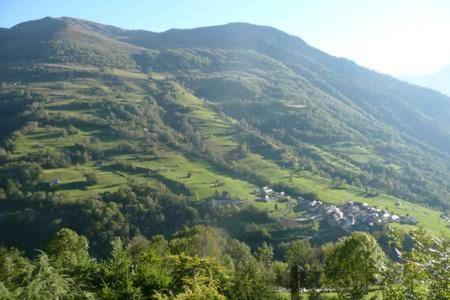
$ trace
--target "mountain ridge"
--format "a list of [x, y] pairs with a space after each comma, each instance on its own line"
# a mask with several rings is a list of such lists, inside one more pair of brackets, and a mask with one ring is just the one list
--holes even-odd
[[[353, 299], [401, 297], [404, 293], [423, 298], [443, 299], [447, 296], [446, 266], [450, 233], [450, 98], [432, 90], [411, 85], [309, 46], [304, 40], [270, 27], [238, 23], [190, 29], [172, 29], [161, 33], [121, 28], [70, 17], [53, 18], [47, 17], [0, 30], [0, 232], [0, 264], [5, 270], [0, 276], [1, 299], [31, 298], [172, 299], [285, 299], [296, 296], [300, 298], [335, 297]], [[289, 283], [299, 268], [307, 270], [296, 288]], [[421, 282], [412, 287], [409, 283], [417, 279], [419, 270]], [[413, 264], [420, 266], [411, 272], [406, 269]]]
[[[303, 161], [303, 168], [334, 180], [344, 180], [348, 185], [368, 186], [411, 201], [443, 206], [448, 205], [447, 183], [450, 152], [450, 127], [447, 121], [450, 114], [450, 99], [436, 92], [411, 85], [389, 76], [362, 67], [347, 59], [335, 57], [310, 46], [301, 39], [271, 27], [238, 22], [192, 29], [172, 29], [159, 33], [142, 30], [130, 30], [69, 17], [47, 18], [16, 25], [7, 30], [6, 39], [0, 34], [6, 47], [0, 51], [0, 57], [7, 74], [13, 75], [18, 70], [7, 69], [12, 65], [36, 64], [51, 74], [60, 64], [77, 71], [80, 76], [93, 76], [98, 68], [100, 74], [132, 74], [137, 78], [147, 77], [154, 84], [153, 74], [177, 85], [208, 104], [208, 110], [216, 110], [256, 131], [259, 138], [268, 141], [249, 146], [259, 155], [275, 160], [283, 167], [291, 168], [294, 161]], [[369, 159], [360, 159], [350, 154], [354, 146], [364, 148]], [[237, 149], [222, 154], [225, 161], [235, 157]], [[175, 132], [183, 127], [166, 120]], [[32, 48], [33, 43], [41, 46], [32, 52], [20, 52]], [[219, 149], [224, 147], [220, 141], [211, 144]], [[32, 69], [27, 72], [34, 78], [38, 71]], [[119, 76], [111, 82], [129, 81]], [[189, 123], [189, 118], [178, 112], [180, 118]], [[124, 90], [136, 90], [137, 82]], [[111, 83], [102, 78], [98, 85]], [[29, 40], [30, 32], [39, 32]], [[29, 79], [31, 85], [37, 79]]]

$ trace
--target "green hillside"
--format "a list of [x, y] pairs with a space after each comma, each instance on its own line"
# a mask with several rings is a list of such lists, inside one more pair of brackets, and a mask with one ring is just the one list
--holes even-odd
[[[254, 202], [254, 191], [260, 181], [273, 185], [280, 183], [306, 193], [313, 192], [322, 200], [333, 203], [343, 202], [350, 199], [377, 205], [402, 214], [409, 213], [436, 231], [445, 231], [445, 224], [439, 220], [439, 213], [416, 205], [399, 208], [395, 207], [396, 198], [383, 196], [361, 197], [365, 190], [351, 185], [337, 189], [332, 189], [332, 179], [317, 175], [312, 172], [284, 165], [285, 161], [277, 158], [272, 148], [260, 153], [249, 153], [244, 157], [236, 156], [242, 143], [255, 135], [253, 131], [243, 129], [236, 120], [216, 112], [213, 105], [201, 100], [159, 74], [153, 74], [154, 79], [137, 72], [111, 70], [101, 76], [115, 78], [113, 86], [105, 79], [91, 78], [77, 79], [72, 82], [60, 81], [39, 81], [20, 86], [6, 86], [4, 96], [16, 91], [30, 90], [31, 95], [45, 95], [46, 100], [40, 111], [49, 121], [47, 125], [35, 123], [39, 119], [28, 122], [28, 126], [13, 136], [13, 149], [9, 161], [29, 160], [71, 152], [74, 147], [89, 149], [87, 156], [76, 163], [64, 163], [45, 167], [32, 190], [49, 190], [47, 183], [56, 178], [61, 181], [55, 192], [77, 197], [116, 190], [131, 178], [154, 185], [162, 181], [173, 193], [200, 200], [214, 195], [216, 191], [226, 191], [232, 196]], [[179, 117], [175, 124], [158, 124], [159, 129], [153, 132], [137, 119], [131, 124], [129, 120], [107, 118], [112, 121], [110, 126], [102, 123], [116, 108], [140, 110], [146, 106], [146, 96], [157, 94], [159, 84], [172, 91], [172, 97], [160, 99], [157, 103], [158, 110], [173, 109], [173, 114]], [[202, 159], [202, 154], [192, 153], [181, 146], [168, 145], [166, 141], [141, 141], [147, 134], [149, 139], [162, 130], [170, 131], [184, 123], [193, 130], [209, 153], [219, 159], [231, 159], [237, 170], [252, 170], [255, 178], [248, 178], [248, 174], [238, 175], [234, 169], [227, 170], [218, 162]], [[360, 170], [351, 162], [320, 148], [309, 146], [309, 150], [321, 161], [356, 173]], [[96, 173], [99, 182], [87, 186], [85, 174]], [[46, 65], [46, 69], [51, 73], [55, 67], [61, 73], [59, 66]], [[65, 66], [64, 73], [83, 68]], [[358, 155], [369, 152], [355, 147], [351, 150], [359, 150]], [[129, 128], [128, 132], [122, 132], [116, 126]], [[430, 220], [421, 216], [425, 213], [434, 217]], [[258, 203], [262, 208], [271, 205]], [[95, 73], [101, 70], [89, 69]], [[173, 132], [174, 138], [179, 137]]]
[[[445, 120], [450, 110], [450, 99], [431, 91], [410, 86], [387, 76], [364, 69], [348, 61], [332, 57], [309, 46], [301, 40], [274, 29], [246, 24], [234, 24], [190, 30], [172, 30], [162, 33], [131, 31], [71, 18], [47, 19], [17, 25], [0, 33], [0, 79], [2, 83], [0, 93], [0, 161], [0, 223], [5, 244], [23, 246], [28, 252], [42, 245], [47, 238], [62, 227], [70, 227], [87, 236], [98, 254], [105, 255], [114, 236], [129, 240], [137, 235], [171, 234], [182, 226], [206, 222], [225, 228], [232, 236], [244, 239], [253, 246], [268, 240], [280, 245], [297, 237], [306, 237], [317, 243], [333, 240], [344, 233], [336, 230], [324, 221], [311, 220], [302, 224], [292, 220], [299, 217], [309, 218], [313, 214], [296, 206], [298, 196], [336, 204], [349, 201], [364, 202], [394, 214], [411, 216], [435, 234], [450, 235], [449, 224], [441, 216], [449, 209], [450, 171], [449, 127]], [[285, 202], [257, 202], [255, 191], [264, 185], [287, 193], [293, 197]], [[210, 198], [231, 199], [237, 204], [218, 209], [208, 206]], [[24, 242], [14, 232], [28, 233], [35, 237]], [[424, 104], [425, 99], [436, 103], [434, 111]], [[394, 224], [408, 231], [412, 226]], [[147, 188], [155, 194], [146, 198]]]

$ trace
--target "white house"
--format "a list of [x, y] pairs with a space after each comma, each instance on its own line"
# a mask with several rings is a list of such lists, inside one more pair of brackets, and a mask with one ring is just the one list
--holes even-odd
[[49, 186], [52, 188], [58, 186], [60, 184], [60, 180], [56, 178], [54, 179], [53, 179], [49, 182]]

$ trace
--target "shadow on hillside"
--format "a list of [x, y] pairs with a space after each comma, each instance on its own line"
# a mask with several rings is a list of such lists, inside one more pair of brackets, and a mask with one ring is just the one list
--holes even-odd
[[192, 196], [192, 192], [182, 183], [177, 181], [172, 180], [160, 174], [157, 174], [157, 172], [153, 172], [153, 173], [148, 175], [148, 177], [152, 178], [162, 183], [173, 193], [178, 195], [191, 196]]
[[88, 186], [85, 181], [78, 181], [74, 182], [60, 184], [58, 187], [58, 190], [69, 190], [78, 189], [82, 189]]
[[359, 197], [370, 198], [374, 198], [380, 195], [378, 192], [361, 192], [356, 195]]

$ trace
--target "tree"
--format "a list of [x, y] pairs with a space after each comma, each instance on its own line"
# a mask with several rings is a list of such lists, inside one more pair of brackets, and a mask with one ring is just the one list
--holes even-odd
[[314, 252], [309, 241], [305, 240], [296, 240], [288, 245], [285, 250], [285, 255], [286, 261], [291, 267], [296, 265], [306, 270], [314, 259]]
[[75, 135], [78, 134], [79, 130], [74, 126], [73, 125], [69, 125], [67, 128], [67, 133], [71, 135]]
[[[136, 259], [136, 284], [141, 287], [142, 292], [146, 295], [149, 295], [156, 292], [161, 291], [167, 290], [170, 286], [172, 280], [171, 271], [168, 267], [167, 258], [163, 256], [159, 253], [158, 248], [150, 246], [150, 248], [139, 255]], [[168, 253], [164, 253], [167, 255]]]
[[171, 299], [178, 300], [223, 300], [228, 299], [224, 295], [220, 294], [215, 284], [206, 282], [205, 285], [205, 277], [197, 276], [189, 281], [189, 286], [184, 286], [184, 291], [178, 294], [174, 297], [166, 296], [168, 295], [157, 294], [156, 297], [157, 300], [167, 300]]
[[322, 274], [322, 266], [316, 254], [309, 241], [305, 240], [296, 240], [287, 246], [285, 250], [285, 255], [286, 261], [290, 268], [297, 266], [304, 270], [303, 278], [301, 278], [303, 287], [314, 288], [318, 288], [321, 286]]
[[85, 290], [87, 285], [91, 284], [90, 280], [96, 277], [98, 270], [98, 263], [90, 258], [88, 251], [89, 247], [87, 239], [83, 236], [79, 235], [74, 231], [67, 228], [63, 228], [57, 232], [55, 236], [48, 242], [46, 249], [51, 265], [64, 276], [70, 278], [72, 285], [80, 287], [80, 290]]
[[251, 254], [250, 249], [246, 244], [232, 239], [227, 246], [227, 253], [231, 258], [233, 262], [235, 271], [233, 277], [230, 281], [231, 286], [230, 288], [229, 295], [231, 299], [275, 299], [275, 292], [273, 288], [273, 277], [268, 275], [266, 266], [260, 262]]
[[269, 269], [272, 263], [273, 255], [274, 255], [272, 246], [267, 244], [265, 241], [262, 246], [258, 248], [257, 249], [255, 255], [259, 262], [260, 262]]
[[[3, 247], [0, 247], [0, 270], [2, 270], [0, 273], [0, 282], [3, 284], [4, 288], [8, 290], [12, 293], [19, 286], [25, 282], [29, 281], [32, 275], [32, 272], [34, 267], [30, 261], [22, 256], [22, 254], [17, 250], [13, 249], [9, 250]], [[0, 295], [2, 295], [1, 288], [0, 289]]]
[[196, 285], [200, 285], [221, 292], [225, 290], [229, 278], [227, 272], [219, 263], [216, 259], [208, 258], [201, 258], [197, 256], [189, 256], [184, 254], [171, 256], [169, 258], [169, 264], [172, 269], [171, 274], [172, 278], [171, 285], [171, 290], [176, 293], [182, 293], [186, 291], [186, 289], [193, 289]]
[[98, 183], [98, 177], [96, 173], [95, 172], [85, 173], [86, 183], [88, 185], [94, 185]]
[[1, 281], [0, 284], [0, 294], [2, 298], [3, 299], [8, 300], [12, 300], [17, 299], [17, 297], [14, 292], [10, 291]]
[[250, 148], [248, 143], [246, 142], [242, 142], [239, 146], [239, 153], [241, 158], [245, 158], [249, 155], [250, 151]]
[[5, 163], [9, 158], [10, 157], [9, 154], [4, 148], [0, 147], [0, 163]]
[[175, 234], [170, 243], [170, 247], [173, 253], [178, 254], [185, 253], [191, 255], [196, 255], [202, 257], [211, 257], [220, 258], [222, 255], [228, 239], [224, 231], [211, 227], [207, 227], [202, 225], [198, 225], [191, 228], [187, 228]]
[[78, 291], [74, 286], [72, 280], [59, 272], [53, 267], [52, 267], [46, 254], [42, 253], [38, 258], [35, 270], [34, 270], [31, 280], [22, 291], [19, 298], [24, 299], [56, 299], [67, 298], [69, 295], [75, 298]]
[[253, 223], [248, 223], [243, 226], [242, 234], [242, 238], [247, 242], [252, 243], [252, 244], [270, 240], [271, 238], [271, 234], [267, 228], [263, 225], [258, 224], [251, 222]]
[[403, 248], [401, 252], [401, 262], [390, 265], [384, 279], [383, 286], [383, 296], [387, 299], [399, 300], [414, 299], [450, 299], [450, 270], [448, 266], [450, 265], [450, 251], [449, 240], [443, 237], [439, 238], [431, 235], [422, 228], [410, 232], [410, 237], [413, 242], [412, 249]]
[[87, 239], [83, 236], [78, 235], [75, 231], [67, 228], [63, 228], [57, 232], [55, 236], [48, 242], [46, 249], [47, 253], [50, 257], [52, 259], [56, 261], [57, 265], [67, 266], [67, 264], [76, 264], [81, 262], [85, 262], [89, 260], [89, 256], [88, 249], [89, 247]]
[[134, 281], [134, 270], [132, 270], [132, 265], [133, 261], [130, 254], [124, 247], [120, 239], [116, 239], [113, 244], [112, 258], [102, 263], [100, 267], [100, 278], [102, 278], [103, 283], [99, 293], [100, 298], [105, 299], [142, 299], [142, 293], [140, 288], [135, 286]]
[[274, 278], [274, 281], [276, 285], [287, 287], [289, 286], [289, 268], [288, 264], [280, 261], [273, 261], [271, 267]]
[[370, 234], [363, 232], [353, 232], [351, 236], [340, 239], [336, 244], [325, 251], [326, 258], [325, 263], [325, 271], [328, 284], [332, 287], [336, 288], [338, 294], [341, 299], [362, 299], [368, 292], [369, 284], [375, 280], [382, 270], [385, 264], [385, 257], [381, 249], [374, 238]]

